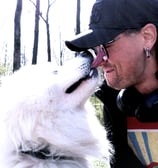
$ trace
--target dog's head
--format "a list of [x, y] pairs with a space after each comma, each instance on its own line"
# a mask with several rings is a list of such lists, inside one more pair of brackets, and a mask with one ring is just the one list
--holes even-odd
[[[55, 92], [58, 93], [59, 97], [59, 100], [64, 101], [66, 104], [68, 100], [72, 102], [67, 104], [72, 104], [70, 105], [72, 106], [70, 107], [82, 104], [86, 103], [85, 102], [88, 98], [94, 91], [98, 83], [98, 72], [96, 69], [92, 69], [91, 66], [92, 61], [93, 59], [91, 55], [89, 53], [85, 52], [83, 53], [71, 60], [66, 62], [59, 70], [56, 75], [55, 84], [54, 82], [55, 88]], [[62, 96], [65, 99], [63, 100], [62, 100]]]
[[[94, 91], [98, 83], [98, 73], [96, 69], [91, 69], [91, 65], [93, 58], [89, 52], [83, 52], [76, 57], [66, 62], [63, 66], [57, 67], [50, 63], [39, 65], [34, 65], [22, 68], [17, 72], [10, 78], [9, 77], [10, 82], [5, 85], [7, 92], [2, 96], [4, 100], [6, 96], [6, 102], [12, 102], [13, 106], [21, 103], [21, 108], [25, 108], [25, 106], [28, 108], [32, 108], [32, 104], [37, 112], [40, 108], [39, 104], [43, 104], [46, 108], [44, 109], [50, 110], [47, 108], [52, 108], [51, 106], [53, 105], [53, 109], [58, 111], [60, 106], [60, 110], [70, 109], [84, 104], [88, 98]], [[33, 109], [28, 109], [29, 112]], [[7, 104], [3, 106], [7, 107]], [[64, 106], [62, 105], [64, 101]]]

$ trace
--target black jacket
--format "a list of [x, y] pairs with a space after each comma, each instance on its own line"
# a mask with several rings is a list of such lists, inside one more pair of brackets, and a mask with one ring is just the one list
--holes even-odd
[[114, 146], [115, 152], [114, 157], [112, 160], [111, 164], [111, 168], [145, 168], [145, 166], [143, 166], [134, 154], [131, 149], [128, 145], [127, 140], [127, 130], [126, 119], [126, 115], [117, 108], [116, 98], [119, 92], [119, 91], [113, 89], [107, 86], [108, 85], [104, 82], [100, 89], [96, 91], [95, 95], [104, 103], [104, 107], [103, 114], [104, 119], [105, 127], [108, 132], [108, 137]]

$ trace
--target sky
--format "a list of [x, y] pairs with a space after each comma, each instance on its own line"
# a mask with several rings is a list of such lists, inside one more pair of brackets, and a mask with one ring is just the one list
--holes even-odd
[[[52, 6], [50, 10], [49, 17], [51, 40], [52, 54], [57, 58], [60, 52], [60, 41], [59, 39], [61, 36], [62, 42], [74, 35], [75, 24], [76, 14], [76, 6], [77, 0], [56, 0]], [[4, 62], [4, 56], [7, 55], [8, 63], [12, 58], [13, 54], [14, 26], [14, 16], [17, 0], [0, 0], [0, 63]], [[31, 62], [32, 56], [33, 41], [34, 33], [34, 15], [35, 9], [32, 3], [28, 0], [23, 0], [23, 8], [21, 20], [21, 30], [22, 38], [21, 36], [22, 51], [25, 55], [27, 59], [28, 64]], [[39, 44], [38, 57], [39, 57], [38, 61], [47, 61], [46, 44], [46, 30], [45, 23], [40, 18], [40, 25]], [[89, 18], [92, 6], [95, 0], [81, 0], [81, 31], [88, 29]], [[43, 16], [45, 17], [45, 12], [47, 4], [47, 0], [41, 0], [41, 11]], [[71, 53], [68, 49], [67, 54]], [[63, 48], [64, 43], [63, 42], [62, 46]]]

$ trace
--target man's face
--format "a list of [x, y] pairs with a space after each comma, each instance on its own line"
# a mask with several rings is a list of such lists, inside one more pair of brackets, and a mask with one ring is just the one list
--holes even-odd
[[[125, 88], [129, 86], [138, 84], [142, 82], [143, 82], [145, 74], [146, 62], [146, 60], [144, 52], [144, 42], [143, 38], [140, 33], [136, 32], [138, 33], [123, 34], [119, 34], [114, 41], [106, 46], [106, 52], [108, 52], [108, 54], [106, 53], [99, 65], [103, 68], [104, 76], [106, 81], [109, 86], [116, 89], [120, 89]], [[100, 46], [99, 46], [95, 48], [99, 53], [100, 47]], [[105, 56], [108, 55], [108, 57]]]

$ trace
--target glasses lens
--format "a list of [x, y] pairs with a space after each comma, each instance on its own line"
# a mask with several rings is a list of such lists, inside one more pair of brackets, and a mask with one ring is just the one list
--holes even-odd
[[105, 45], [101, 45], [98, 47], [100, 47], [99, 51], [102, 56], [105, 57], [109, 58], [109, 55]]

